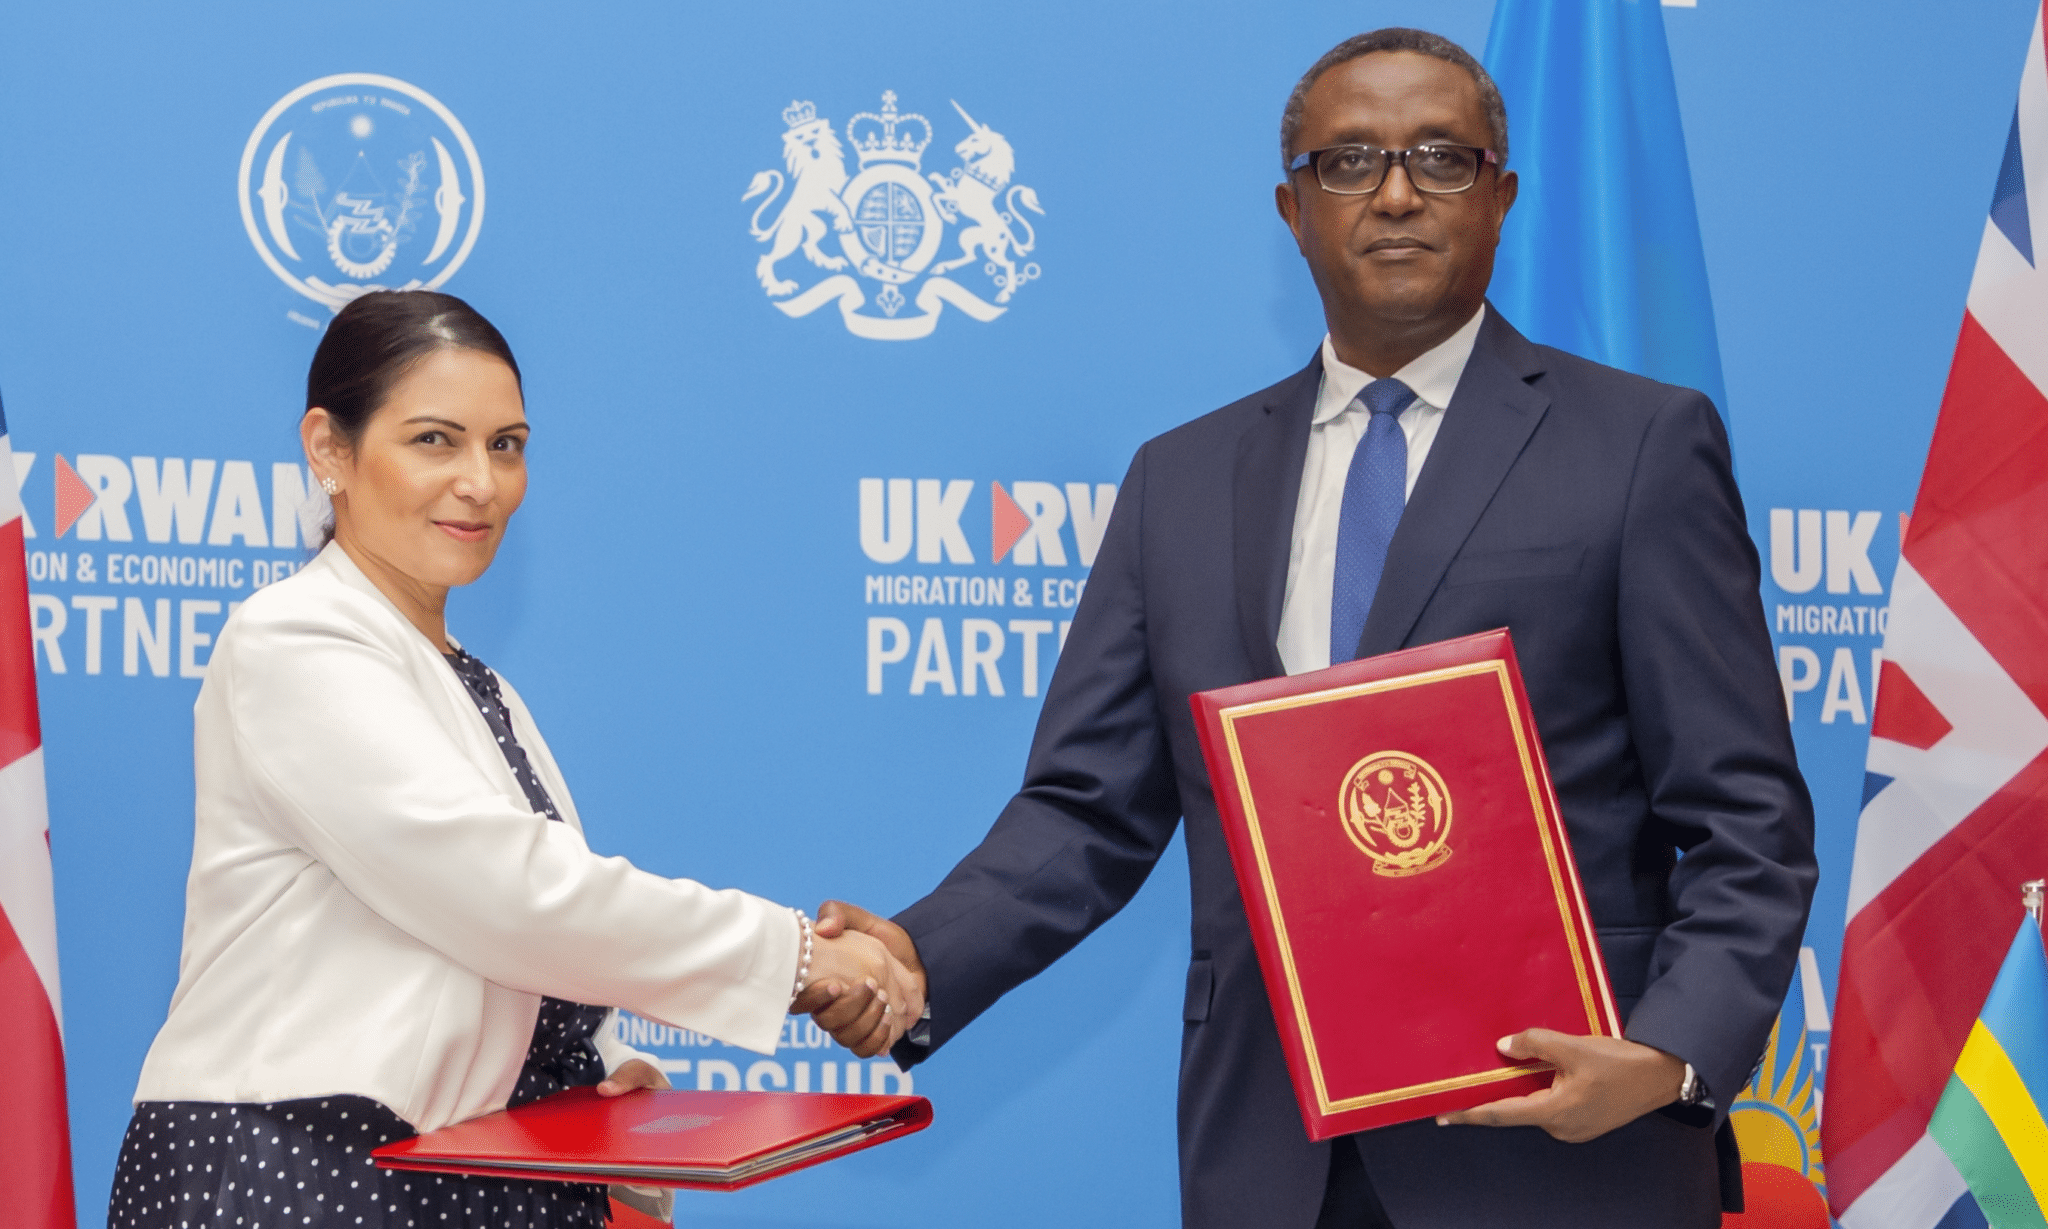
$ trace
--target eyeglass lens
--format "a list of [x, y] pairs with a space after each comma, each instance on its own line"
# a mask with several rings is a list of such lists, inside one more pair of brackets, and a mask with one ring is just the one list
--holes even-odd
[[[1321, 186], [1334, 193], [1358, 194], [1374, 191], [1383, 183], [1391, 164], [1400, 153], [1367, 146], [1345, 146], [1322, 151], [1315, 163]], [[1482, 152], [1458, 146], [1424, 145], [1406, 151], [1405, 168], [1416, 189], [1426, 192], [1454, 192], [1468, 188], [1475, 182]]]

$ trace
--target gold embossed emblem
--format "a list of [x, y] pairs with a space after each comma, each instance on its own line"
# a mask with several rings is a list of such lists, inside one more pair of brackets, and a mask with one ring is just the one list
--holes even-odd
[[1422, 759], [1397, 751], [1383, 751], [1363, 758], [1348, 771], [1339, 792], [1339, 812], [1349, 839], [1372, 859], [1375, 874], [1397, 877], [1419, 874], [1443, 865], [1453, 854], [1447, 842], [1452, 820], [1452, 799], [1440, 775]]

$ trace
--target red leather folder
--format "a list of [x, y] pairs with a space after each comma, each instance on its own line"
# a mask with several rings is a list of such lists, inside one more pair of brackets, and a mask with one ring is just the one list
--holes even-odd
[[591, 1088], [574, 1088], [513, 1109], [487, 1115], [374, 1149], [373, 1162], [385, 1168], [565, 1181], [616, 1182], [711, 1190], [739, 1189], [922, 1130], [932, 1119], [931, 1103], [923, 1097], [855, 1094], [642, 1090], [602, 1099]]
[[1547, 1086], [1553, 1076], [1547, 1064], [1507, 1060], [1495, 1049], [1498, 1038], [1531, 1027], [1614, 1037], [1622, 1033], [1508, 633], [1500, 630], [1343, 664], [1321, 671], [1194, 694], [1191, 699], [1211, 780], [1304, 1121], [1313, 1140], [1462, 1109]]

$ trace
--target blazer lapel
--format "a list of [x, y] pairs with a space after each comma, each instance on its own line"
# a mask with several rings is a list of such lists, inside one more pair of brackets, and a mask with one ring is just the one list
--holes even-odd
[[1443, 575], [1546, 412], [1550, 399], [1527, 382], [1545, 369], [1538, 351], [1489, 305], [1477, 341], [1392, 539], [1381, 581], [1358, 646], [1358, 657], [1371, 656], [1401, 648]]
[[1309, 433], [1322, 374], [1319, 352], [1297, 376], [1275, 388], [1263, 408], [1263, 415], [1240, 439], [1233, 480], [1234, 557], [1238, 621], [1246, 653], [1257, 678], [1276, 677], [1287, 673], [1276, 645], [1291, 552], [1292, 531]]

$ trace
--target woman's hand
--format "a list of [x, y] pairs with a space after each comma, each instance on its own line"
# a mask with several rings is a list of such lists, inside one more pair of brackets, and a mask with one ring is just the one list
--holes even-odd
[[814, 941], [810, 983], [792, 1008], [792, 1012], [816, 1012], [848, 993], [868, 995], [864, 1008], [852, 1022], [832, 1030], [839, 1041], [863, 1058], [887, 1051], [921, 1016], [924, 1010], [923, 980], [892, 955], [879, 939], [857, 931], [834, 933], [818, 931]]
[[639, 1088], [670, 1089], [671, 1085], [665, 1073], [643, 1060], [633, 1059], [624, 1063], [595, 1088], [601, 1097], [615, 1097]]
[[[820, 905], [815, 934], [829, 938], [848, 931], [857, 931], [879, 940], [909, 974], [918, 993], [928, 998], [929, 990], [925, 972], [913, 939], [891, 919], [879, 917], [857, 906], [833, 899]], [[858, 1021], [868, 1005], [869, 992], [858, 988], [833, 1000], [820, 1000], [811, 1010], [816, 1025], [862, 1057], [870, 1057], [880, 1050], [864, 1048], [871, 1030], [860, 1029]], [[915, 1018], [905, 1023], [905, 1031], [915, 1027]]]
[[[607, 1078], [595, 1087], [601, 1097], [615, 1097], [640, 1088], [667, 1089], [672, 1087], [665, 1073], [643, 1060], [633, 1059], [624, 1063]], [[646, 1215], [665, 1221], [672, 1217], [673, 1193], [665, 1188], [627, 1184], [612, 1184], [608, 1189], [610, 1196]]]

